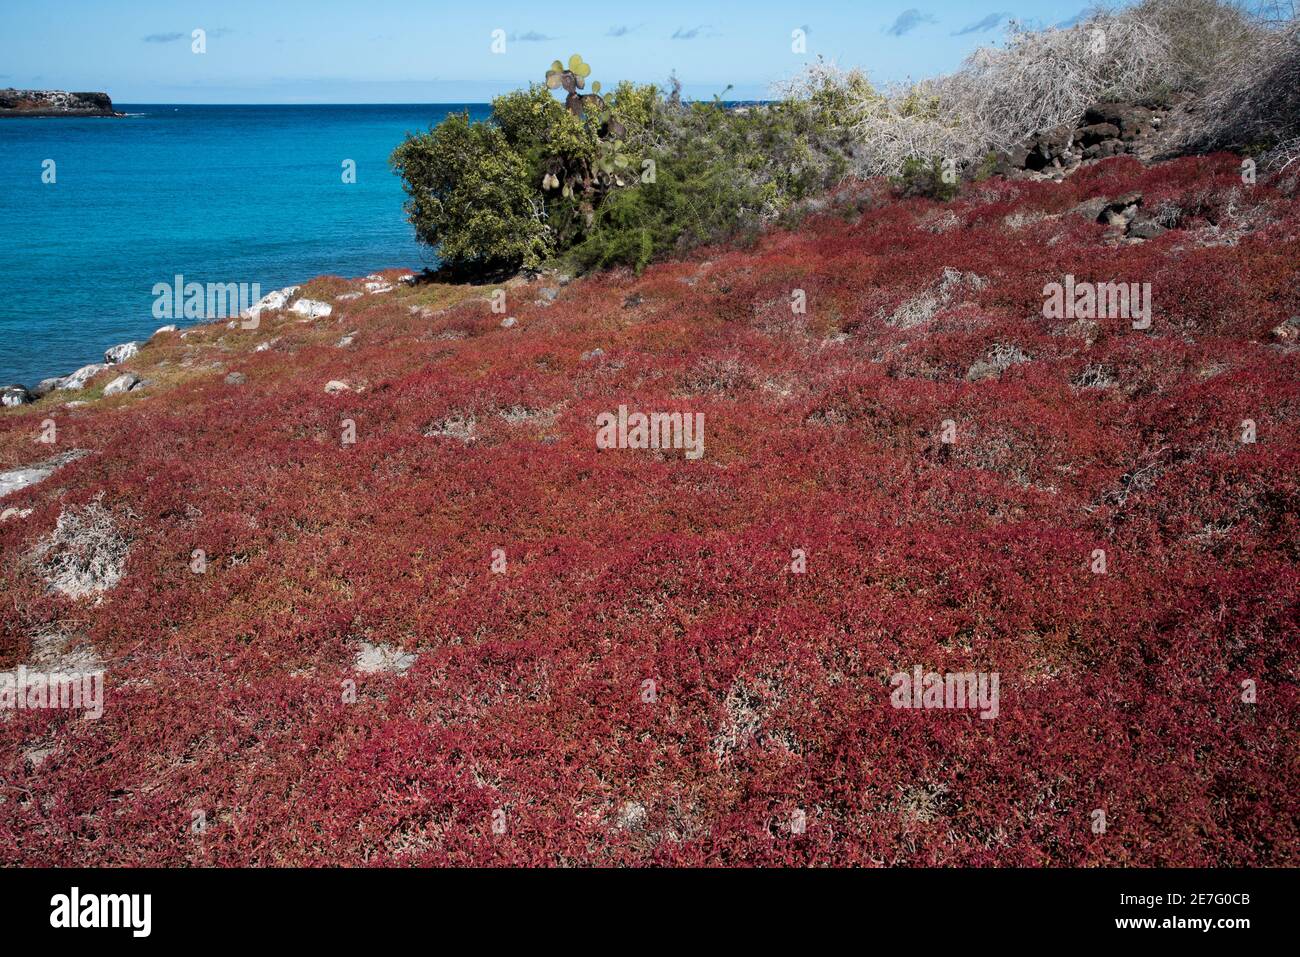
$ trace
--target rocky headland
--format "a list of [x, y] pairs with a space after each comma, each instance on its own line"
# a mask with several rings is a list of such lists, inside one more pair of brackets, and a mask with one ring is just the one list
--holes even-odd
[[9, 88], [0, 90], [0, 118], [104, 117], [120, 117], [126, 115], [114, 110], [111, 98], [104, 92], [72, 92], [49, 90], [21, 90]]

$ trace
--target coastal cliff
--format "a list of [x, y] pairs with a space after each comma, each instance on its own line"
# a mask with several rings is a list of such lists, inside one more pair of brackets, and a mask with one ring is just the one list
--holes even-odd
[[48, 90], [21, 90], [9, 88], [0, 90], [0, 118], [17, 117], [118, 117], [125, 115], [115, 111], [110, 96], [102, 92], [71, 92]]

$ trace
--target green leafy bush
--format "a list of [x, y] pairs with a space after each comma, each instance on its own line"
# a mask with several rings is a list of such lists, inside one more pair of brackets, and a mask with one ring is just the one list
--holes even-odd
[[[640, 269], [657, 257], [759, 229], [799, 200], [833, 185], [847, 170], [845, 154], [850, 144], [807, 104], [794, 101], [736, 109], [715, 103], [682, 105], [678, 90], [623, 82], [605, 99], [597, 82], [583, 95], [590, 69], [576, 54], [567, 67], [555, 60], [542, 84], [496, 98], [489, 123], [472, 125], [464, 114], [451, 117], [426, 134], [409, 138], [392, 156], [410, 199], [406, 207], [420, 240], [436, 248], [446, 266], [467, 271], [537, 268], [550, 257], [563, 256], [581, 269], [622, 263]], [[568, 95], [562, 104], [550, 91], [562, 88]]]
[[542, 210], [530, 180], [530, 159], [513, 147], [504, 129], [496, 125], [471, 123], [467, 114], [453, 114], [426, 135], [410, 137], [396, 149], [390, 162], [401, 175], [409, 198], [406, 208], [419, 240], [436, 248], [444, 264], [451, 269], [488, 271], [540, 264], [552, 250], [554, 239], [541, 217]]
[[922, 196], [948, 203], [957, 196], [960, 188], [955, 168], [946, 171], [943, 162], [938, 157], [928, 160], [912, 157], [904, 161], [900, 174], [891, 180], [902, 197]]

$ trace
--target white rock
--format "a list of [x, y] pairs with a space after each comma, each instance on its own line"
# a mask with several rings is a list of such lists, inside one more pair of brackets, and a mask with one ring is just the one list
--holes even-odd
[[49, 460], [27, 467], [0, 473], [0, 499], [29, 486], [43, 481], [64, 465], [80, 458], [87, 454], [84, 450], [74, 449]]
[[125, 373], [115, 378], [105, 386], [103, 393], [106, 396], [123, 394], [136, 388], [140, 382], [140, 378], [132, 373]]
[[384, 281], [379, 281], [375, 282], [367, 282], [365, 285], [366, 292], [370, 294], [383, 294], [393, 291], [394, 287], [393, 285]]
[[174, 324], [169, 324], [161, 327], [156, 330], [151, 338], [162, 334], [176, 332], [178, 327]]
[[364, 293], [357, 291], [341, 294], [336, 297], [336, 301], [353, 301], [362, 298], [363, 294]]
[[109, 367], [105, 364], [99, 362], [82, 367], [60, 381], [56, 388], [63, 390], [76, 390], [83, 389], [88, 381], [99, 373]]
[[13, 385], [0, 388], [0, 405], [11, 407], [21, 406], [33, 400], [33, 396], [22, 385]]
[[25, 519], [34, 511], [30, 508], [24, 509], [20, 509], [13, 507], [9, 507], [0, 512], [0, 522], [4, 522], [13, 519]]
[[114, 365], [119, 364], [129, 359], [138, 354], [139, 350], [139, 344], [133, 341], [108, 348], [105, 353], [105, 363], [109, 365]]
[[338, 380], [331, 380], [325, 385], [324, 390], [329, 394], [336, 394], [344, 392], [351, 391], [351, 387], [345, 382]]
[[391, 672], [402, 673], [406, 671], [416, 662], [418, 655], [387, 644], [373, 644], [362, 640], [354, 659], [354, 669], [359, 672], [369, 674], [381, 672]]
[[398, 283], [403, 284], [414, 284], [415, 280], [414, 274], [407, 273], [397, 278]]
[[517, 325], [517, 319], [514, 317], [508, 317], [502, 320], [501, 325], [504, 328], [511, 328]]
[[312, 319], [330, 316], [332, 312], [332, 306], [321, 301], [306, 299], [299, 299], [290, 307], [290, 312]]
[[248, 309], [241, 313], [241, 318], [248, 319], [259, 319], [262, 312], [267, 311], [276, 311], [284, 308], [289, 300], [299, 287], [294, 286], [269, 293]]

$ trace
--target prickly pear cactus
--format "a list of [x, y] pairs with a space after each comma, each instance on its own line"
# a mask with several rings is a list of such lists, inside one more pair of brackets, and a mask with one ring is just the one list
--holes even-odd
[[558, 156], [552, 157], [542, 169], [541, 190], [549, 201], [571, 201], [573, 215], [589, 226], [601, 197], [611, 190], [631, 184], [635, 177], [629, 172], [634, 161], [625, 151], [622, 139], [625, 129], [612, 114], [601, 95], [601, 85], [597, 80], [590, 83], [591, 93], [584, 93], [592, 70], [579, 54], [574, 54], [566, 61], [554, 60], [546, 72], [545, 83], [549, 90], [565, 90], [566, 96], [565, 107], [572, 115], [588, 124], [597, 139], [595, 156], [577, 161]]
[[560, 60], [554, 60], [546, 75], [546, 86], [550, 89], [564, 89], [566, 93], [566, 107], [576, 116], [584, 116], [588, 109], [597, 106], [603, 108], [604, 102], [599, 95], [601, 87], [599, 82], [592, 82], [592, 95], [579, 94], [579, 90], [585, 89], [587, 79], [591, 73], [591, 66], [582, 60], [582, 56], [576, 53], [570, 56], [567, 66]]

